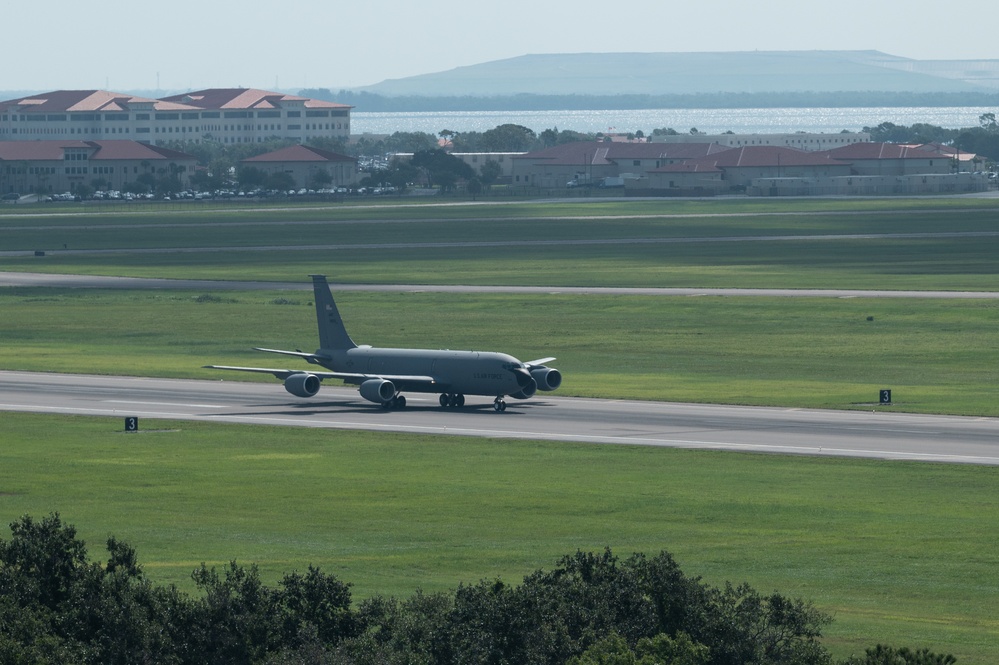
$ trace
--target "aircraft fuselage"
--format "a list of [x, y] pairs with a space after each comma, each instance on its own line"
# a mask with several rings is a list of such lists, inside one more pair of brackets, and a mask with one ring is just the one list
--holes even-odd
[[375, 375], [391, 374], [396, 375], [429, 376], [434, 378], [434, 384], [394, 378], [393, 382], [400, 391], [434, 393], [457, 393], [498, 397], [516, 393], [524, 389], [511, 370], [525, 367], [519, 360], [507, 354], [493, 352], [362, 347], [336, 351], [322, 350], [318, 352], [331, 358], [319, 362], [331, 371]]

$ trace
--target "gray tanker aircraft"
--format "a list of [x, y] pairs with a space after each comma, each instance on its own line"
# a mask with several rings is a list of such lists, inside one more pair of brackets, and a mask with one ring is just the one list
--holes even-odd
[[361, 397], [389, 409], [405, 407], [406, 400], [401, 391], [440, 394], [439, 402], [442, 407], [462, 407], [466, 394], [494, 397], [494, 409], [500, 413], [506, 409], [505, 397], [528, 399], [538, 391], [554, 391], [560, 386], [562, 378], [560, 371], [544, 366], [555, 357], [538, 359], [524, 363], [507, 354], [492, 352], [383, 348], [355, 344], [346, 331], [325, 276], [312, 275], [321, 349], [313, 353], [261, 348], [255, 350], [294, 356], [332, 371], [316, 371], [209, 365], [205, 368], [272, 374], [282, 380], [287, 391], [299, 397], [313, 397], [324, 379], [335, 379], [358, 386]]

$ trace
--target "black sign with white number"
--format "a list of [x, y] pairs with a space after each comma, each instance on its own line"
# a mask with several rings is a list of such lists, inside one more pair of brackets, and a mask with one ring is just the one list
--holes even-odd
[[881, 404], [892, 404], [892, 391], [889, 389], [881, 389], [879, 399]]
[[138, 417], [127, 417], [124, 419], [125, 431], [128, 432], [134, 432], [138, 431]]

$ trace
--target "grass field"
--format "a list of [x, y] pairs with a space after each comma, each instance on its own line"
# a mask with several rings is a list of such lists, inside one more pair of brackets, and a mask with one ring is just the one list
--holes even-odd
[[[555, 355], [566, 378], [560, 394], [646, 399], [833, 408], [869, 408], [882, 387], [894, 388], [895, 410], [999, 416], [994, 393], [999, 371], [999, 302], [984, 300], [931, 300], [917, 303], [902, 299], [723, 298], [343, 292], [338, 300], [354, 340], [379, 346], [424, 346], [432, 348], [502, 349], [523, 359]], [[260, 365], [264, 358], [251, 347], [314, 349], [318, 343], [311, 293], [237, 292], [110, 291], [90, 290], [62, 292], [34, 288], [1, 291], [0, 366], [4, 369], [215, 378], [202, 364]]]
[[3, 463], [0, 467], [0, 514], [6, 523], [27, 512], [38, 517], [54, 510], [79, 528], [95, 559], [102, 558], [105, 537], [113, 534], [136, 547], [145, 569], [156, 580], [194, 591], [188, 575], [201, 563], [256, 562], [270, 584], [283, 573], [315, 564], [351, 583], [358, 598], [377, 593], [407, 596], [417, 589], [438, 590], [497, 576], [514, 583], [536, 568], [550, 568], [561, 554], [611, 547], [618, 553], [671, 551], [686, 572], [713, 584], [747, 581], [757, 588], [810, 599], [835, 617], [825, 643], [840, 656], [881, 642], [955, 653], [966, 663], [999, 661], [999, 553], [999, 481], [993, 468], [755, 455], [632, 447], [523, 442], [145, 421], [139, 434], [125, 434], [118, 419], [3, 414]]
[[[839, 656], [882, 642], [956, 653], [963, 663], [999, 662], [997, 475], [991, 468], [592, 446], [145, 422], [140, 436], [121, 434], [119, 421], [0, 414], [0, 514], [4, 520], [56, 511], [80, 528], [97, 558], [103, 538], [112, 533], [134, 545], [154, 578], [189, 586], [187, 575], [201, 562], [257, 562], [269, 579], [312, 562], [355, 584], [357, 594], [401, 594], [499, 575], [511, 582], [577, 548], [674, 553], [686, 571], [717, 585], [727, 579], [810, 599], [836, 618], [826, 641]], [[0, 210], [0, 250], [55, 249], [44, 257], [0, 256], [0, 270], [306, 282], [317, 271], [343, 282], [973, 290], [997, 290], [999, 210], [993, 201], [914, 199], [865, 201], [663, 201], [486, 205], [380, 205], [250, 210], [112, 209], [31, 216]], [[523, 358], [555, 354], [566, 379], [561, 393], [666, 400], [870, 409], [879, 388], [892, 387], [898, 410], [999, 416], [999, 302], [993, 300], [697, 298], [343, 292], [337, 298], [355, 340], [378, 345], [501, 349]], [[0, 368], [210, 378], [203, 363], [260, 364], [250, 347], [316, 348], [311, 292], [32, 290], [0, 288]], [[62, 253], [63, 243], [71, 249], [120, 249], [120, 253]], [[166, 252], [172, 247], [227, 249], [207, 252]], [[337, 250], [297, 248], [316, 244], [345, 246]]]
[[[324, 218], [317, 212], [278, 209], [237, 213], [179, 213], [175, 216], [88, 215], [60, 217], [0, 217], [0, 241], [7, 250], [51, 250], [46, 257], [4, 257], [0, 265], [9, 270], [189, 278], [297, 281], [311, 272], [327, 272], [333, 281], [369, 283], [490, 284], [576, 286], [661, 286], [989, 290], [995, 287], [995, 257], [999, 251], [997, 201], [962, 200], [901, 202], [896, 210], [882, 202], [826, 202], [823, 210], [811, 201], [757, 204], [718, 202], [622, 202], [614, 204], [535, 204], [331, 208]], [[116, 249], [119, 253], [62, 253], [63, 245], [72, 250]], [[961, 236], [911, 237], [924, 233], [973, 234]]]

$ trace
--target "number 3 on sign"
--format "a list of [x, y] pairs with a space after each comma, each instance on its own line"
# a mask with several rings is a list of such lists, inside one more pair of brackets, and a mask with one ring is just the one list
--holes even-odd
[[126, 417], [124, 421], [125, 427], [125, 432], [134, 432], [138, 431], [138, 417]]

